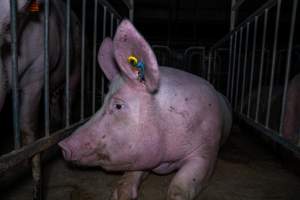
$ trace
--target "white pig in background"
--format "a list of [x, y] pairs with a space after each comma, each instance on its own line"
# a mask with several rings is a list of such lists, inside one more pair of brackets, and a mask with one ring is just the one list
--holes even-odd
[[[17, 54], [18, 64], [18, 71], [20, 110], [20, 125], [22, 136], [22, 143], [26, 144], [30, 143], [34, 140], [37, 127], [39, 109], [42, 108], [40, 104], [44, 82], [44, 0], [33, 1], [23, 0], [17, 0], [17, 30], [18, 50]], [[65, 80], [65, 61], [66, 57], [65, 40], [66, 33], [65, 26], [65, 10], [66, 6], [64, 2], [60, 0], [50, 0], [49, 29], [49, 61], [50, 83], [50, 97], [52, 92], [63, 85]], [[12, 86], [12, 65], [11, 61], [12, 57], [10, 27], [11, 23], [10, 14], [10, 0], [1, 0], [0, 3], [0, 112], [3, 105], [6, 95], [10, 90]], [[71, 64], [70, 69], [71, 73], [70, 78], [70, 87], [73, 91], [80, 79], [79, 68], [80, 60], [78, 60], [80, 51], [80, 33], [78, 21], [72, 12], [71, 17], [70, 46], [70, 58]]]
[[284, 118], [283, 135], [283, 137], [287, 139], [293, 143], [298, 145], [299, 147], [300, 145], [300, 74], [297, 74], [290, 82], [288, 86], [287, 99]]

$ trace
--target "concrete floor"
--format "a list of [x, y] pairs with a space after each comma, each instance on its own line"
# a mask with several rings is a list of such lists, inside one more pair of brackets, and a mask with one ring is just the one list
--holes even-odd
[[[196, 200], [296, 200], [300, 200], [300, 177], [299, 177], [285, 169], [279, 159], [263, 145], [263, 143], [249, 134], [243, 134], [239, 128], [234, 128], [233, 132], [229, 140], [221, 150], [214, 174], [209, 185], [199, 196]], [[100, 169], [81, 169], [68, 166], [64, 160], [60, 157], [46, 164], [44, 171], [45, 178], [44, 181], [46, 200], [108, 200], [113, 188], [121, 174], [108, 174]], [[166, 191], [174, 173], [166, 176], [150, 175], [146, 180], [141, 187], [139, 200], [162, 200], [166, 198]], [[22, 179], [8, 190], [0, 192], [0, 200], [27, 200], [31, 199], [31, 182], [29, 178]]]

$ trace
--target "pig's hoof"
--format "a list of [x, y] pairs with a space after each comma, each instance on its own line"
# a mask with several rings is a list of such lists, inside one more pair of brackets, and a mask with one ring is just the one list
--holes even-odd
[[167, 200], [191, 200], [190, 196], [188, 191], [184, 191], [181, 187], [177, 186], [173, 186], [169, 188], [168, 194], [167, 196]]
[[114, 189], [111, 200], [136, 200], [137, 198], [137, 188], [136, 188], [131, 184], [125, 181], [126, 180], [120, 180], [116, 188]]

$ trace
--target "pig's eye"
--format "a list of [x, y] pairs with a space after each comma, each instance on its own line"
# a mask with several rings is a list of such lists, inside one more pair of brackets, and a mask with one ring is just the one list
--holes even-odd
[[114, 107], [115, 109], [120, 110], [124, 107], [123, 106], [122, 104], [115, 104]]

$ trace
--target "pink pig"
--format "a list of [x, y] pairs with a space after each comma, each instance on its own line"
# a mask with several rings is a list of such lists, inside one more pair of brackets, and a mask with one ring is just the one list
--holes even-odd
[[287, 99], [285, 112], [284, 117], [283, 133], [283, 137], [287, 139], [291, 142], [299, 146], [300, 146], [300, 105], [299, 101], [300, 95], [300, 74], [297, 74], [291, 81], [288, 86]]
[[[128, 20], [123, 20], [119, 26], [113, 41], [109, 37], [104, 40], [99, 50], [98, 59], [101, 68], [111, 83], [109, 92], [101, 109], [85, 124], [69, 137], [59, 143], [65, 159], [81, 165], [94, 166], [100, 166], [106, 170], [119, 170], [126, 171], [112, 196], [113, 200], [123, 200], [136, 199], [138, 195], [138, 187], [149, 170], [159, 174], [166, 174], [178, 170], [169, 186], [167, 200], [192, 200], [205, 187], [213, 171], [219, 148], [229, 134], [232, 121], [231, 111], [228, 103], [223, 96], [219, 93], [206, 81], [194, 75], [178, 70], [166, 67], [159, 67], [155, 56], [150, 46], [140, 34]], [[136, 72], [128, 61], [128, 56], [134, 56], [144, 63], [145, 68], [144, 81], [140, 80]]]

